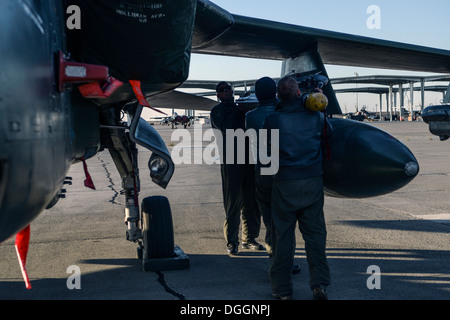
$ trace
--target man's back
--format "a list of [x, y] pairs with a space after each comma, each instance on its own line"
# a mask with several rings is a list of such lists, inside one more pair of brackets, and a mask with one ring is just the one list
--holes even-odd
[[279, 129], [279, 170], [275, 177], [277, 179], [299, 179], [312, 177], [322, 175], [322, 164], [321, 141], [322, 132], [324, 121], [319, 112], [315, 112], [307, 110], [298, 103], [290, 102], [292, 103], [282, 103], [281, 108], [274, 113], [268, 116], [265, 121], [265, 129]]
[[263, 105], [258, 107], [246, 113], [246, 129], [253, 129], [258, 130], [263, 128], [264, 122], [266, 117], [271, 114], [275, 111], [275, 104], [272, 104], [268, 105]]

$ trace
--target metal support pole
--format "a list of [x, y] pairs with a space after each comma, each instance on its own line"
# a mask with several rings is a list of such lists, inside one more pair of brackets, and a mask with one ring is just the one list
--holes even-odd
[[425, 82], [423, 78], [421, 80], [421, 111], [423, 111], [425, 102], [425, 90], [424, 85], [425, 87]]
[[393, 110], [393, 89], [391, 84], [389, 87], [389, 98], [390, 102], [389, 106], [390, 116], [390, 121], [393, 121], [392, 108]]
[[386, 118], [390, 117], [389, 116], [389, 93], [386, 93]]
[[382, 94], [379, 94], [380, 106], [380, 116], [379, 121], [382, 121]]
[[393, 100], [394, 110], [394, 116], [397, 116], [397, 95], [394, 91], [393, 94], [393, 98], [394, 102]]
[[411, 102], [410, 106], [411, 122], [413, 118], [413, 114], [414, 98], [414, 82], [410, 82], [410, 102]]
[[399, 86], [399, 93], [400, 103], [400, 107], [404, 107], [404, 101], [403, 88], [403, 84], [400, 83]]

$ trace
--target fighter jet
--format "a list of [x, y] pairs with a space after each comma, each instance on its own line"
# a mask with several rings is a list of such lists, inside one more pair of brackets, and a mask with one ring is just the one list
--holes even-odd
[[449, 139], [450, 135], [450, 83], [441, 105], [436, 105], [427, 107], [423, 110], [421, 115], [423, 120], [429, 125], [429, 129], [432, 134], [439, 136], [441, 141], [445, 141]]
[[171, 124], [172, 128], [172, 129], [177, 128], [177, 125], [183, 125], [184, 129], [191, 125], [191, 121], [195, 118], [190, 116], [184, 115], [179, 115], [176, 113], [174, 113], [173, 116], [169, 117], [160, 117], [150, 118], [152, 119], [161, 120], [163, 124], [167, 124], [167, 125]]
[[[207, 0], [140, 1], [136, 2], [113, 0], [58, 0], [36, 1], [2, 0], [0, 4], [0, 151], [0, 242], [15, 235], [20, 264], [28, 287], [25, 264], [31, 223], [42, 211], [55, 205], [64, 195], [64, 185], [72, 181], [66, 176], [71, 165], [82, 162], [86, 175], [85, 186], [95, 188], [85, 161], [101, 150], [108, 149], [121, 176], [125, 199], [125, 220], [128, 240], [137, 243], [145, 270], [149, 260], [170, 259], [177, 255], [176, 261], [183, 261], [174, 268], [186, 268], [186, 261], [174, 247], [170, 204], [166, 198], [155, 195], [139, 200], [140, 178], [136, 145], [140, 145], [152, 151], [148, 164], [152, 181], [166, 189], [175, 169], [170, 153], [156, 130], [140, 117], [143, 108], [154, 108], [152, 101], [162, 95], [168, 95], [187, 79], [191, 53], [223, 55], [283, 60], [282, 74], [297, 73], [321, 73], [327, 77], [324, 63], [332, 64], [446, 73], [450, 72], [450, 51], [391, 42], [235, 15]], [[328, 194], [343, 197], [370, 197], [390, 192], [402, 187], [417, 175], [419, 166], [414, 156], [405, 146], [388, 134], [365, 124], [333, 118], [334, 136], [328, 141], [329, 151], [325, 164], [325, 184]], [[322, 89], [328, 100], [327, 115], [340, 114], [341, 110], [330, 82]]]

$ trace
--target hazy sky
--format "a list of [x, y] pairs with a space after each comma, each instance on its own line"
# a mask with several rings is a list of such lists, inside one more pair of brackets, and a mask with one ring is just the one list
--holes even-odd
[[[331, 0], [314, 1], [294, 0], [214, 0], [213, 2], [232, 13], [304, 26], [358, 35], [450, 50], [450, 0], [374, 0], [370, 1], [360, 0], [343, 0], [339, 1]], [[264, 60], [197, 55], [193, 55], [191, 65], [189, 79], [196, 80], [231, 80], [256, 79], [263, 76], [269, 76], [276, 77], [280, 76], [281, 62]], [[429, 74], [374, 69], [326, 66], [328, 74], [331, 78], [355, 76], [355, 71], [360, 75], [395, 75], [402, 74], [425, 75]], [[354, 111], [356, 100], [356, 94], [339, 94], [338, 99], [343, 110]], [[366, 25], [373, 12], [367, 13], [368, 8], [375, 4], [380, 10], [379, 29], [371, 29]], [[377, 95], [359, 94], [359, 105], [367, 104], [369, 109], [375, 108], [372, 104], [378, 103], [379, 99]], [[426, 106], [430, 103], [438, 103], [443, 98], [441, 94], [426, 93]], [[420, 96], [417, 92], [414, 98], [415, 105], [420, 102]]]

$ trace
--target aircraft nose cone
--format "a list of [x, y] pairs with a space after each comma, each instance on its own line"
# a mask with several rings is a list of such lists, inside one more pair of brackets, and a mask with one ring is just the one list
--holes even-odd
[[417, 162], [409, 161], [411, 162], [406, 163], [404, 170], [407, 176], [414, 177], [418, 174], [419, 170], [419, 166]]

